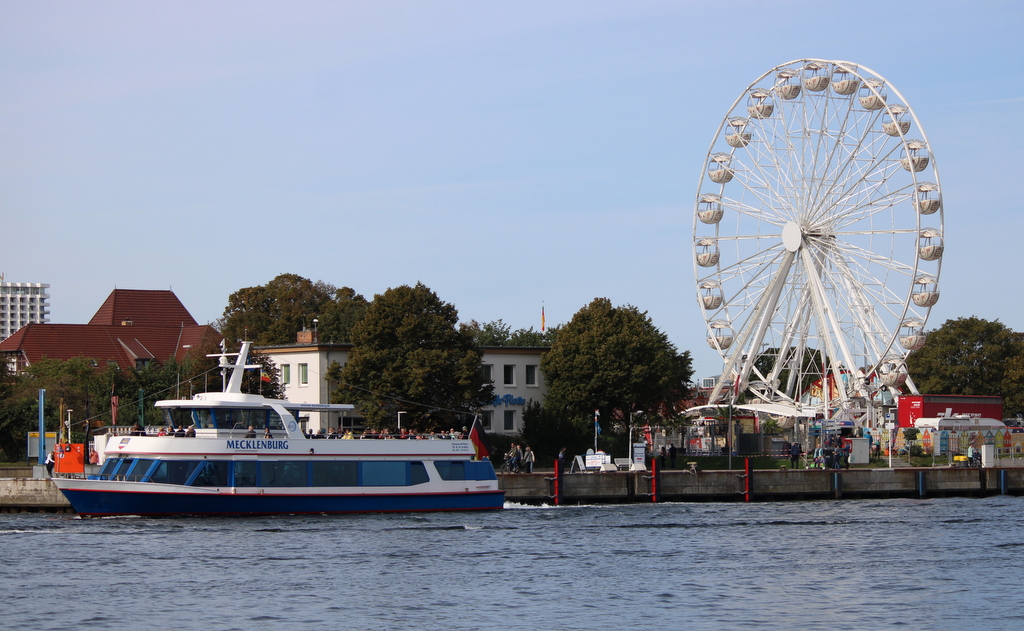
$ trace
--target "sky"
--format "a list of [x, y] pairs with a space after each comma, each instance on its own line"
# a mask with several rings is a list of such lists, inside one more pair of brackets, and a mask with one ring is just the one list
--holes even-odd
[[422, 282], [458, 309], [461, 319], [540, 329], [542, 305], [548, 326], [565, 322], [597, 296], [640, 308], [680, 349], [692, 352], [697, 377], [720, 374], [722, 361], [705, 342], [705, 322], [696, 301], [691, 247], [693, 200], [709, 146], [723, 118], [746, 87], [773, 67], [805, 57], [851, 61], [881, 74], [907, 99], [927, 134], [943, 187], [946, 244], [938, 304], [932, 309], [928, 329], [960, 316], [993, 319], [1024, 332], [1024, 300], [1019, 279], [1024, 151], [1015, 131], [1024, 113], [1024, 2], [641, 1], [105, 2], [0, 2], [0, 269], [7, 281], [49, 283], [52, 323], [86, 323], [112, 289], [172, 289], [201, 324], [219, 319], [232, 292], [290, 273], [354, 289], [368, 298], [391, 287]]

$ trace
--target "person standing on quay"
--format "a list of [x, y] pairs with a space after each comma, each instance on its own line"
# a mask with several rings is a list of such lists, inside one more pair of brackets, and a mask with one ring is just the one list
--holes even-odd
[[54, 451], [51, 450], [47, 455], [45, 460], [45, 464], [47, 471], [48, 477], [52, 477], [53, 470], [55, 462], [54, 455]]
[[670, 444], [668, 452], [670, 461], [670, 465], [672, 469], [676, 469], [676, 464], [677, 450], [674, 443]]
[[799, 458], [801, 454], [801, 448], [799, 443], [793, 443], [790, 450], [791, 468], [795, 470], [798, 466]]
[[523, 455], [522, 466], [526, 473], [533, 473], [533, 467], [535, 460], [535, 454], [529, 446], [526, 446]]

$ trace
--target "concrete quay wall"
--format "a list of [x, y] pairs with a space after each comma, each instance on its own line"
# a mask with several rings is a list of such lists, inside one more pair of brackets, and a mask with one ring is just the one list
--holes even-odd
[[[945, 468], [855, 469], [838, 471], [808, 470], [754, 470], [750, 479], [750, 501], [772, 501], [904, 497], [981, 496], [1000, 494], [1024, 495], [1024, 467], [1009, 468], [967, 469]], [[561, 476], [561, 504], [641, 503], [654, 501], [651, 490], [657, 491], [657, 501], [687, 501], [702, 502], [747, 501], [747, 482], [742, 470], [689, 472], [674, 470], [660, 473], [656, 481], [649, 472], [620, 472], [569, 474]], [[0, 512], [71, 512], [70, 504], [48, 478], [0, 478]], [[498, 474], [499, 485], [505, 492], [508, 501], [530, 504], [554, 504], [554, 475], [551, 471], [531, 474]]]
[[[649, 472], [619, 472], [568, 474], [561, 476], [561, 504], [653, 502], [652, 491], [657, 491], [657, 501], [719, 502], [724, 501], [773, 501], [905, 497], [980, 496], [999, 494], [1024, 495], [1024, 468], [974, 469], [942, 468], [902, 468], [898, 469], [802, 470], [754, 470], [750, 478], [749, 493], [743, 470], [690, 472], [676, 470], [661, 472], [656, 481]], [[521, 503], [554, 503], [554, 473], [529, 474], [499, 474], [499, 485], [506, 493], [506, 500]]]
[[8, 513], [13, 512], [68, 512], [72, 511], [70, 504], [49, 478], [2, 478], [0, 482], [0, 512]]

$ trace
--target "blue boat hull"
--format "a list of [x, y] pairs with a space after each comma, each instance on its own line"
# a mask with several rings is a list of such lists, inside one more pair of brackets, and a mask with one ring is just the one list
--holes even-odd
[[504, 508], [504, 491], [472, 493], [432, 494], [344, 495], [257, 495], [166, 493], [63, 489], [63, 492], [77, 513], [87, 516], [139, 515], [146, 516], [193, 515], [248, 515], [401, 512], [436, 511], [493, 510]]

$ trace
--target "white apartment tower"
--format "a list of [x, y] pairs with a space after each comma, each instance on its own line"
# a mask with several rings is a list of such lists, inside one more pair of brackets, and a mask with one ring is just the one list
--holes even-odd
[[50, 285], [42, 283], [22, 283], [4, 282], [2, 273], [0, 276], [0, 341], [9, 337], [25, 325], [49, 322], [48, 289]]

